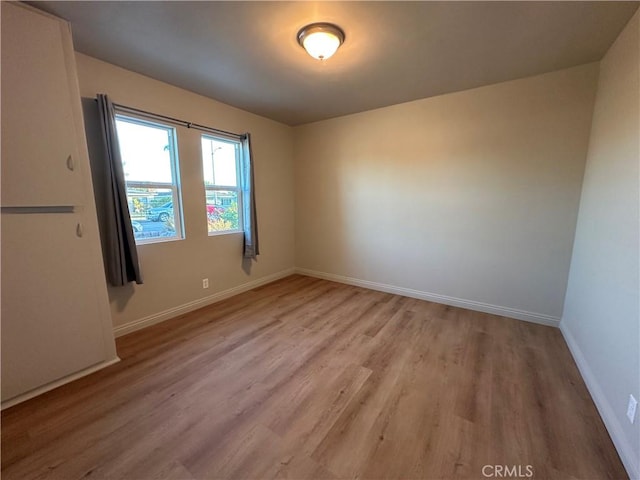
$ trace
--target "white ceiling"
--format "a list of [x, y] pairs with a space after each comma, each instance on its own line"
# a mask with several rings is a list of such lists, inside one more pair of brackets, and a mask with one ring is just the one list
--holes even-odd
[[[290, 125], [300, 124], [551, 71], [601, 59], [638, 6], [638, 2], [238, 2], [68, 2], [28, 2], [72, 22], [76, 50], [86, 54]], [[346, 32], [346, 40], [335, 56], [323, 63], [308, 56], [296, 41], [296, 33], [305, 24], [324, 20], [338, 24]]]

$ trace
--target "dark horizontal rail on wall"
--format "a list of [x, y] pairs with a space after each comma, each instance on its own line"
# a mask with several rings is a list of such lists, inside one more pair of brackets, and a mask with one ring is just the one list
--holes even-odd
[[245, 135], [231, 132], [188, 121], [165, 115], [155, 113], [136, 108], [114, 103], [115, 112], [126, 114], [127, 113], [135, 115], [142, 116], [146, 118], [164, 121], [175, 125], [197, 130], [233, 139], [239, 140], [243, 139]]

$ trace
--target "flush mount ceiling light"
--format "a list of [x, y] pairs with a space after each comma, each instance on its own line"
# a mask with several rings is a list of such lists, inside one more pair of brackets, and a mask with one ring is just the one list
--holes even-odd
[[332, 56], [344, 41], [345, 37], [344, 33], [338, 26], [328, 23], [314, 23], [304, 27], [299, 31], [297, 36], [299, 44], [306, 50], [308, 54], [317, 59], [321, 60], [325, 60]]

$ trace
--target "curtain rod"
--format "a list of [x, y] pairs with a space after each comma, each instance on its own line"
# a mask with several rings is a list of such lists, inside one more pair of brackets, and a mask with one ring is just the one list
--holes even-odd
[[113, 103], [115, 110], [125, 113], [131, 113], [155, 119], [162, 120], [181, 126], [188, 128], [219, 135], [241, 140], [247, 135], [243, 134], [239, 134], [218, 129], [204, 125], [187, 121], [164, 115], [150, 112], [140, 109], [119, 104]]

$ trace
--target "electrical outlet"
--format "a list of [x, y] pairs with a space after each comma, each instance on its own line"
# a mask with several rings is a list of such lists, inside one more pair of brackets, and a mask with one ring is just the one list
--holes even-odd
[[637, 401], [632, 394], [629, 395], [629, 400], [626, 414], [632, 424], [634, 423], [637, 404]]
[[209, 282], [208, 278], [204, 278], [202, 281], [202, 285], [203, 289], [205, 289], [209, 288]]

